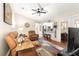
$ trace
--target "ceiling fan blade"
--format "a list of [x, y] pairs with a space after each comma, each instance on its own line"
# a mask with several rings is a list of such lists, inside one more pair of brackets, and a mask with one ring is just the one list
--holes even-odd
[[47, 13], [49, 11], [44, 10], [41, 12], [46, 12]]
[[41, 13], [45, 13], [46, 15], [46, 12], [39, 12]]
[[32, 11], [38, 11], [33, 9], [32, 9]]

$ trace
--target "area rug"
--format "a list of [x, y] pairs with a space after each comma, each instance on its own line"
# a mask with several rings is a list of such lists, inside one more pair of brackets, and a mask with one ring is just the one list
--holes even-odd
[[41, 54], [39, 55], [48, 56], [46, 55], [50, 56], [53, 55], [57, 55], [57, 53], [58, 53], [63, 49], [65, 49], [57, 45], [55, 45], [50, 42], [43, 39], [40, 39], [39, 41], [41, 45], [41, 49], [40, 47], [37, 51]]

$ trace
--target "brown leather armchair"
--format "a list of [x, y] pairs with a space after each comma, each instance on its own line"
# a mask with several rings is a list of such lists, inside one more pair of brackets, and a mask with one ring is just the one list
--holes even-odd
[[28, 32], [29, 38], [31, 41], [35, 41], [38, 40], [39, 35], [34, 32], [36, 31], [30, 31]]
[[15, 40], [18, 34], [17, 32], [10, 32], [5, 38], [6, 42], [8, 45], [10, 49], [10, 53], [12, 56], [16, 56], [16, 47], [17, 45]]
[[39, 36], [39, 35], [34, 32], [36, 31], [30, 31], [28, 32], [29, 38], [32, 42], [32, 43], [35, 47], [39, 47], [40, 45], [41, 44], [37, 41]]

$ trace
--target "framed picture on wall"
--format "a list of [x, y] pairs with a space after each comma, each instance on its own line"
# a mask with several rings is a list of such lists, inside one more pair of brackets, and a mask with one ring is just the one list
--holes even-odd
[[3, 21], [8, 24], [11, 25], [12, 25], [12, 11], [9, 3], [3, 3]]

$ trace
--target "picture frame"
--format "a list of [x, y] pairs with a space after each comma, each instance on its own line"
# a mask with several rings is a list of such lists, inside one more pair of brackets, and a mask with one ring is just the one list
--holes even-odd
[[12, 11], [10, 6], [9, 3], [3, 3], [3, 22], [8, 23], [6, 24], [12, 25]]

